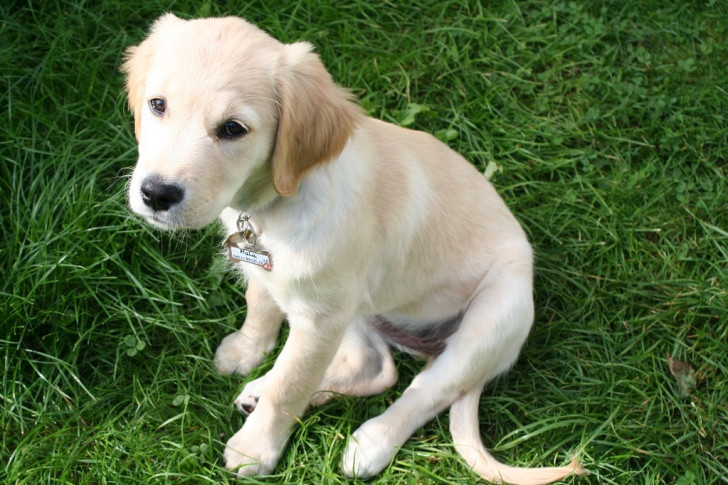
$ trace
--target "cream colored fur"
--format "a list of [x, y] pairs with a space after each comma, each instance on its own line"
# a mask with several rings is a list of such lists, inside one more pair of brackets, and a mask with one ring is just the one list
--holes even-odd
[[[234, 232], [240, 211], [249, 213], [261, 246], [272, 255], [273, 271], [243, 262], [237, 265], [248, 279], [246, 322], [240, 330], [224, 338], [214, 359], [220, 372], [247, 374], [272, 350], [284, 317], [290, 325], [290, 335], [270, 372], [247, 385], [235, 403], [250, 414], [241, 430], [229, 439], [225, 451], [226, 466], [241, 475], [266, 474], [274, 470], [293, 426], [310, 404], [320, 404], [336, 393], [370, 395], [386, 389], [398, 379], [385, 335], [378, 333], [374, 316], [407, 334], [462, 315], [459, 326], [402, 395], [385, 413], [366, 422], [348, 439], [341, 466], [348, 476], [369, 477], [384, 469], [415, 430], [446, 409], [451, 408], [451, 428], [457, 449], [476, 472], [491, 482], [548, 483], [580, 470], [577, 464], [548, 468], [513, 468], [499, 463], [485, 450], [478, 432], [478, 399], [485, 383], [509, 369], [516, 359], [533, 323], [531, 248], [521, 227], [488, 181], [471, 164], [431, 136], [368, 118], [332, 80], [308, 43], [282, 44], [242, 19], [230, 18], [184, 21], [168, 14], [156, 21], [147, 40], [129, 49], [124, 65], [140, 155], [128, 189], [131, 208], [154, 226], [169, 230], [204, 227], [219, 217], [228, 233]], [[175, 186], [184, 194], [165, 206], [151, 204], [146, 197], [170, 199], [143, 187], [154, 176], [164, 187]], [[231, 120], [245, 127], [248, 133], [230, 140], [219, 135], [221, 128]], [[154, 113], [149, 104], [152, 99], [165, 100], [164, 113]]]

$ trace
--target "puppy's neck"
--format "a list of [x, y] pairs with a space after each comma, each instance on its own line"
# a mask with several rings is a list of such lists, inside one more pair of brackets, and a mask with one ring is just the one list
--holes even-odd
[[229, 207], [239, 212], [244, 212], [253, 214], [267, 211], [279, 203], [282, 198], [275, 190], [271, 183], [247, 183], [236, 193]]

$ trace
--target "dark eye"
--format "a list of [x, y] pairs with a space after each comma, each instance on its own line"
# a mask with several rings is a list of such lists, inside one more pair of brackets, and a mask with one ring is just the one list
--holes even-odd
[[162, 115], [166, 109], [166, 103], [164, 99], [158, 98], [154, 98], [149, 101], [150, 108], [153, 112], [158, 115]]
[[228, 139], [230, 140], [235, 139], [244, 135], [248, 132], [248, 129], [237, 121], [230, 120], [220, 126], [217, 132], [217, 137], [221, 139]]

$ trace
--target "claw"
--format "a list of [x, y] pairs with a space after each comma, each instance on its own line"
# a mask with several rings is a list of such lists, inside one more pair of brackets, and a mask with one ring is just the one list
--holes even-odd
[[237, 406], [238, 410], [242, 413], [246, 415], [247, 415], [251, 414], [254, 410], [258, 401], [258, 398], [251, 396], [253, 398], [253, 402], [251, 402], [239, 403]]

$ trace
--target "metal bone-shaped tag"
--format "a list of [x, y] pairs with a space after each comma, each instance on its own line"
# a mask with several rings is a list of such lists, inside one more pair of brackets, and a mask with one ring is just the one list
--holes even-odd
[[257, 235], [248, 220], [249, 216], [246, 214], [240, 214], [238, 221], [238, 231], [231, 234], [224, 240], [223, 245], [227, 248], [229, 257], [234, 263], [243, 262], [253, 264], [261, 267], [267, 271], [272, 271], [272, 261], [270, 253], [258, 247], [257, 242]]

